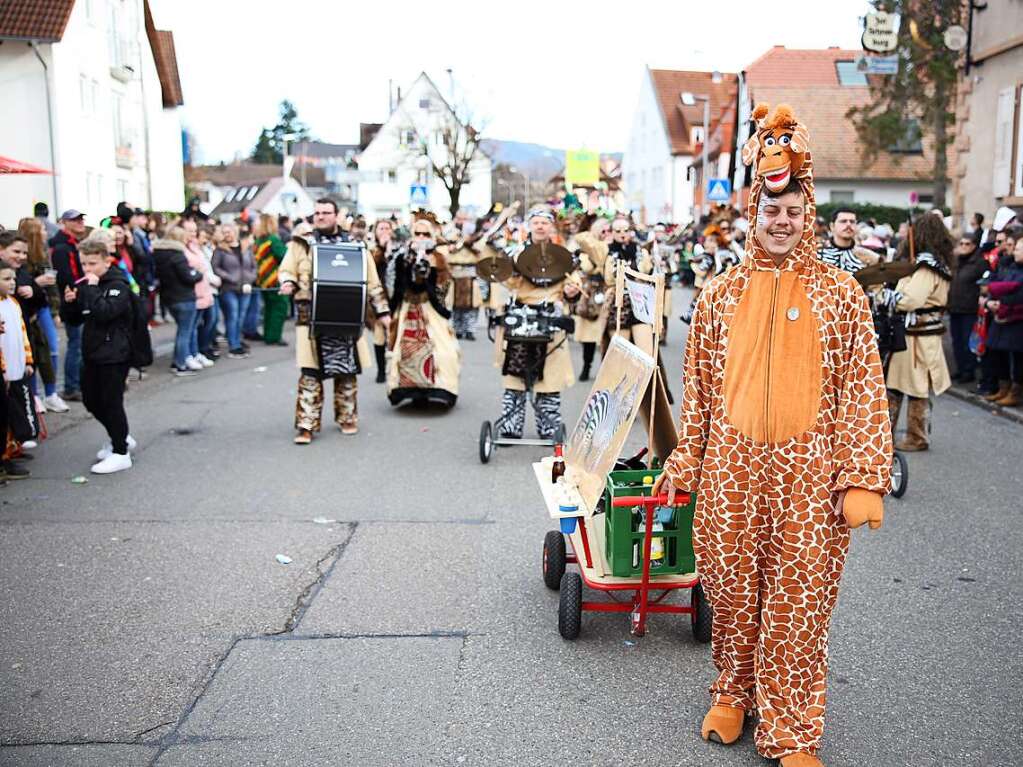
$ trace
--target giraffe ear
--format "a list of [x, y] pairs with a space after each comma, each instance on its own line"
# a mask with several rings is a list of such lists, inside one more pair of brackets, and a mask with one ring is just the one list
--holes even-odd
[[805, 153], [809, 148], [809, 135], [808, 130], [802, 123], [797, 123], [790, 144], [792, 151], [799, 153]]
[[751, 116], [754, 121], [758, 121], [761, 120], [767, 116], [769, 109], [768, 105], [765, 103], [759, 103], [755, 108]]
[[744, 165], [752, 165], [760, 148], [759, 132], [754, 132], [745, 143], [742, 149], [741, 157]]

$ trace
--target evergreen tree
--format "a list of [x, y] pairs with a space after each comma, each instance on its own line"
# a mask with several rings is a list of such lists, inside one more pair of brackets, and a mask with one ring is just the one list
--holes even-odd
[[298, 138], [291, 139], [291, 143], [310, 139], [310, 134], [307, 126], [299, 120], [296, 108], [289, 100], [283, 100], [279, 106], [279, 115], [277, 124], [270, 128], [263, 128], [250, 156], [253, 162], [267, 164], [279, 164], [283, 163], [284, 135], [293, 134]]

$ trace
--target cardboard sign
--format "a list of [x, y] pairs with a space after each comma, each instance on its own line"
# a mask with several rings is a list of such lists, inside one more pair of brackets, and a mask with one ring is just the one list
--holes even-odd
[[655, 360], [636, 346], [620, 337], [616, 336], [611, 339], [607, 353], [600, 367], [580, 417], [567, 442], [565, 454], [566, 465], [571, 469], [587, 514], [592, 514], [604, 491], [606, 475], [611, 471], [625, 443], [656, 365]]
[[656, 300], [655, 286], [651, 283], [642, 283], [631, 280], [625, 280], [625, 286], [629, 293], [633, 314], [640, 322], [650, 325], [654, 324]]

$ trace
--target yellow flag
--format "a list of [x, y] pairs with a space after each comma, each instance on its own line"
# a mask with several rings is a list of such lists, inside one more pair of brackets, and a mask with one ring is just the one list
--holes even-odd
[[600, 181], [600, 162], [599, 153], [586, 150], [568, 150], [566, 154], [566, 165], [565, 178], [566, 184], [592, 187]]

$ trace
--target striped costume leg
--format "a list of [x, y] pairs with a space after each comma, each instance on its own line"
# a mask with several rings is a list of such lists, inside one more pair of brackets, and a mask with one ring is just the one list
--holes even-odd
[[503, 393], [500, 436], [506, 438], [521, 438], [524, 430], [526, 403], [526, 392], [507, 389]]
[[537, 431], [541, 439], [550, 439], [554, 438], [562, 422], [560, 407], [561, 403], [560, 393], [555, 392], [551, 393], [535, 393], [533, 404]]

